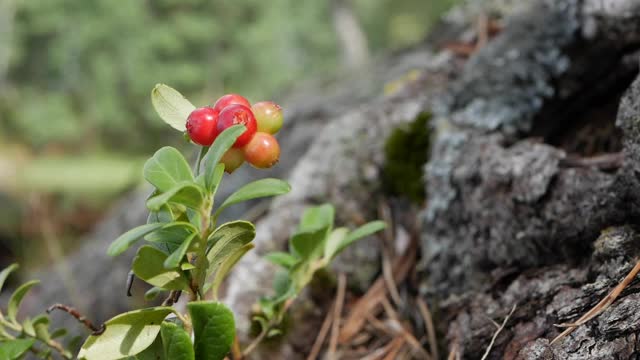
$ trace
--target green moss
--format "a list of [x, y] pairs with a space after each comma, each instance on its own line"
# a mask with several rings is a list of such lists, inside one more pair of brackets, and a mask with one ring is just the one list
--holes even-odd
[[423, 168], [428, 159], [430, 146], [430, 136], [428, 124], [432, 114], [422, 112], [413, 122], [394, 130], [385, 143], [385, 163], [383, 169], [383, 186], [387, 193], [406, 197], [414, 202], [419, 203], [425, 199], [425, 187], [423, 179]]

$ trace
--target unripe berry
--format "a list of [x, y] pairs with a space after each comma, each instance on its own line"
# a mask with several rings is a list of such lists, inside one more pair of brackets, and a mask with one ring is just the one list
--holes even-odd
[[238, 168], [245, 162], [244, 153], [242, 149], [232, 147], [223, 155], [220, 161], [222, 163], [225, 165], [225, 172], [230, 174]]
[[246, 128], [245, 132], [239, 136], [233, 146], [236, 147], [241, 147], [247, 144], [256, 133], [257, 125], [254, 115], [248, 107], [238, 104], [234, 104], [226, 107], [219, 115], [216, 130], [218, 135], [228, 128], [234, 125], [241, 124], [245, 126]]
[[262, 101], [254, 104], [251, 108], [257, 122], [258, 127], [257, 132], [265, 132], [271, 134], [277, 133], [283, 125], [283, 115], [282, 108], [274, 102], [268, 101]]
[[252, 108], [250, 102], [245, 98], [237, 94], [226, 94], [218, 99], [215, 103], [213, 107], [220, 112], [221, 112], [228, 106], [235, 104], [243, 105], [248, 108]]
[[192, 111], [188, 117], [186, 125], [187, 132], [191, 140], [195, 143], [204, 146], [210, 146], [213, 142], [216, 136], [216, 127], [218, 119], [218, 111], [210, 107], [201, 107], [203, 108], [198, 108]]
[[257, 168], [270, 168], [278, 162], [280, 153], [280, 148], [276, 139], [270, 134], [262, 132], [257, 132], [250, 141], [244, 148], [244, 155], [246, 160], [252, 165]]

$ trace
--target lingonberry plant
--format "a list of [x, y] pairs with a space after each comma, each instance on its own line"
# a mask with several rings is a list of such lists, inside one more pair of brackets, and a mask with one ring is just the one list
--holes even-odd
[[[213, 107], [196, 108], [177, 91], [165, 85], [157, 85], [152, 92], [152, 104], [162, 119], [176, 129], [186, 133], [193, 142], [203, 146], [193, 170], [178, 149], [170, 147], [161, 148], [144, 164], [144, 177], [155, 189], [145, 203], [150, 211], [147, 223], [128, 231], [115, 240], [108, 249], [109, 256], [118, 256], [142, 239], [148, 243], [139, 247], [132, 265], [132, 274], [153, 286], [144, 297], [150, 299], [165, 293], [163, 305], [122, 313], [97, 328], [72, 309], [59, 305], [52, 307], [66, 310], [93, 330], [76, 357], [89, 360], [149, 359], [221, 360], [231, 352], [234, 359], [245, 357], [263, 338], [274, 333], [291, 303], [310, 281], [317, 270], [326, 267], [338, 253], [355, 241], [384, 228], [384, 223], [378, 221], [367, 224], [352, 232], [344, 228], [333, 228], [335, 210], [329, 205], [310, 208], [304, 213], [299, 227], [289, 242], [290, 253], [270, 253], [267, 259], [283, 267], [274, 280], [274, 294], [259, 300], [261, 311], [254, 319], [262, 325], [262, 333], [242, 352], [235, 338], [234, 315], [226, 305], [217, 300], [220, 286], [233, 267], [254, 246], [255, 228], [252, 223], [240, 220], [218, 224], [219, 217], [228, 207], [247, 200], [284, 194], [291, 189], [285, 181], [271, 178], [257, 180], [243, 186], [219, 203], [215, 195], [226, 170], [229, 174], [242, 165], [245, 159], [257, 168], [267, 168], [277, 164], [280, 152], [278, 141], [272, 136], [281, 126], [281, 108], [273, 103], [257, 107], [259, 115], [255, 117], [248, 101], [238, 95], [230, 94], [219, 99]], [[57, 331], [49, 335], [46, 315], [18, 322], [16, 317], [19, 304], [26, 293], [37, 282], [29, 282], [16, 290], [10, 301], [6, 319], [0, 314], [0, 359], [20, 359], [28, 350], [48, 360], [53, 350], [65, 358], [71, 358], [70, 353], [54, 340]], [[184, 292], [189, 296], [184, 313], [172, 306]], [[15, 267], [11, 267], [0, 273], [0, 288], [6, 277]], [[257, 127], [270, 132], [256, 132]]]
[[[66, 336], [67, 331], [63, 329], [50, 330], [50, 320], [47, 314], [40, 314], [32, 318], [25, 318], [19, 321], [18, 314], [21, 302], [30, 289], [39, 283], [37, 280], [32, 280], [18, 287], [10, 297], [6, 312], [0, 311], [0, 359], [5, 360], [22, 359], [26, 353], [30, 351], [37, 356], [43, 359], [53, 358], [53, 353], [57, 353], [60, 358], [71, 359], [72, 355], [62, 344], [58, 339]], [[0, 272], [0, 292], [7, 277], [19, 267], [14, 263]]]

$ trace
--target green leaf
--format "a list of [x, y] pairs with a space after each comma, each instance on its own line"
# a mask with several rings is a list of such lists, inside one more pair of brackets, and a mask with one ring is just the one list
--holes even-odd
[[157, 248], [169, 254], [173, 253], [181, 245], [185, 239], [198, 231], [193, 225], [187, 222], [177, 221], [165, 225], [164, 227], [156, 231], [145, 236], [145, 240], [152, 243]]
[[214, 170], [211, 181], [212, 186], [209, 190], [212, 197], [214, 197], [219, 187], [223, 177], [225, 165], [222, 163], [218, 163], [214, 169]]
[[[199, 209], [195, 209], [187, 208], [186, 211], [186, 215], [188, 219], [190, 224], [192, 224], [195, 228], [199, 229], [203, 224], [203, 212]], [[201, 229], [202, 231], [206, 229]], [[209, 214], [206, 215], [209, 216]]]
[[248, 251], [254, 248], [254, 246], [251, 242], [229, 253], [220, 265], [215, 273], [214, 279], [212, 282], [211, 287], [215, 298], [217, 299], [218, 289], [224, 279], [228, 274], [233, 267]]
[[349, 231], [347, 228], [341, 227], [333, 230], [328, 237], [324, 247], [324, 257], [328, 263], [337, 253], [339, 248], [347, 236]]
[[228, 128], [220, 134], [217, 137], [209, 149], [204, 159], [205, 173], [205, 179], [206, 189], [210, 192], [217, 186], [220, 180], [216, 178], [217, 166], [225, 152], [231, 147], [239, 136], [246, 131], [246, 127], [243, 125], [235, 125]]
[[32, 320], [28, 317], [23, 320], [21, 325], [22, 327], [22, 332], [30, 337], [35, 337], [36, 335], [35, 329], [33, 325]]
[[192, 181], [185, 181], [177, 184], [169, 190], [151, 198], [146, 203], [148, 208], [153, 211], [158, 211], [164, 205], [169, 202], [181, 204], [194, 209], [199, 209], [204, 200], [204, 195], [202, 190], [199, 185]]
[[154, 286], [169, 290], [184, 290], [188, 288], [188, 282], [180, 271], [172, 270], [168, 270], [163, 266], [168, 256], [162, 251], [151, 246], [142, 246], [134, 259], [132, 269], [135, 275], [141, 279]]
[[198, 234], [194, 233], [190, 235], [190, 236], [183, 240], [182, 244], [165, 260], [164, 265], [165, 269], [174, 269], [179, 267], [184, 257], [191, 246], [193, 239], [197, 237]]
[[145, 292], [144, 297], [145, 301], [150, 301], [156, 298], [160, 293], [161, 293], [166, 291], [158, 287], [152, 287], [152, 288]]
[[184, 182], [193, 182], [194, 178], [191, 170], [187, 162], [181, 153], [175, 148], [167, 146], [160, 149], [145, 163], [143, 171], [144, 178], [161, 192], [166, 192], [173, 188], [178, 184]]
[[167, 322], [163, 322], [161, 332], [162, 341], [164, 348], [164, 352], [167, 359], [176, 360], [194, 360], [195, 358], [194, 350], [190, 336], [184, 329], [173, 323]]
[[182, 132], [186, 131], [186, 122], [189, 115], [196, 107], [191, 103], [181, 94], [176, 90], [164, 84], [157, 84], [152, 91], [151, 96], [152, 105], [163, 121], [175, 129]]
[[54, 339], [66, 336], [68, 333], [67, 329], [65, 328], [59, 328], [55, 330], [50, 334], [50, 336], [53, 340]]
[[212, 245], [207, 254], [207, 258], [209, 263], [209, 269], [207, 273], [209, 275], [216, 271], [220, 265], [224, 260], [238, 249], [251, 242], [255, 236], [255, 229], [254, 225], [246, 221], [234, 221], [220, 225], [211, 235], [208, 240]]
[[161, 223], [151, 223], [145, 225], [139, 226], [128, 231], [123, 234], [114, 241], [109, 247], [107, 253], [111, 256], [116, 256], [124, 252], [142, 237], [159, 229], [167, 224]]
[[247, 184], [242, 187], [229, 196], [217, 210], [214, 215], [215, 218], [227, 207], [238, 203], [258, 198], [281, 195], [288, 193], [291, 189], [290, 185], [286, 182], [278, 179], [270, 178], [264, 178]]
[[295, 255], [304, 260], [307, 260], [320, 255], [320, 253], [326, 238], [327, 228], [319, 228], [314, 231], [306, 232], [300, 232], [295, 234], [291, 237], [289, 245], [291, 250]]
[[16, 289], [10, 298], [7, 311], [7, 316], [10, 321], [15, 322], [18, 311], [21, 303], [24, 297], [28, 292], [31, 288], [40, 282], [39, 280], [32, 280], [22, 285]]
[[275, 294], [274, 302], [279, 303], [295, 295], [295, 290], [292, 286], [292, 280], [290, 277], [288, 271], [280, 270], [275, 273], [273, 281], [273, 287]]
[[333, 226], [335, 214], [335, 210], [333, 206], [329, 204], [325, 204], [319, 206], [307, 208], [303, 214], [299, 225], [298, 232], [309, 232], [314, 231], [320, 228], [325, 228], [331, 230]]
[[187, 308], [191, 316], [195, 338], [194, 345], [196, 358], [199, 360], [221, 360], [227, 355], [231, 347], [235, 337], [235, 324], [233, 314], [223, 303], [213, 302], [200, 301], [187, 303]]
[[180, 267], [183, 271], [191, 270], [196, 268], [195, 265], [192, 264], [188, 262], [185, 262], [181, 264]]
[[151, 345], [141, 352], [133, 356], [129, 356], [126, 360], [172, 360], [164, 356], [165, 354], [162, 341], [161, 336], [156, 336], [156, 338]]
[[171, 222], [175, 220], [173, 212], [169, 205], [164, 205], [157, 211], [151, 211], [147, 219], [147, 224], [154, 223], [167, 223]]
[[[313, 276], [320, 266], [325, 265], [316, 262], [306, 261], [301, 261], [294, 266], [290, 271], [289, 276], [291, 278], [292, 296], [301, 291], [313, 280]], [[282, 296], [276, 300], [280, 302], [285, 300], [291, 295], [287, 294], [287, 296]]]
[[0, 342], [0, 359], [7, 360], [13, 360], [20, 359], [22, 355], [28, 351], [33, 345], [35, 341], [34, 339], [14, 339], [12, 340]]
[[333, 253], [332, 257], [334, 257], [342, 251], [347, 247], [353, 243], [365, 237], [373, 234], [386, 228], [386, 223], [382, 221], [374, 221], [366, 224], [349, 233], [339, 244]]
[[1, 291], [6, 280], [9, 275], [13, 272], [18, 269], [19, 265], [15, 263], [14, 263], [3, 269], [0, 273], [0, 291]]
[[78, 356], [81, 359], [87, 359], [114, 360], [138, 354], [147, 348], [153, 343], [161, 329], [161, 324], [167, 315], [174, 311], [171, 307], [156, 307], [128, 312], [119, 315], [107, 321], [105, 331], [100, 335], [91, 335], [82, 346]]
[[51, 335], [49, 333], [49, 326], [50, 322], [49, 318], [45, 315], [40, 315], [32, 320], [32, 324], [34, 328], [35, 334], [37, 338], [45, 342], [47, 342], [51, 339]]
[[270, 252], [263, 257], [268, 261], [274, 264], [279, 265], [287, 269], [291, 268], [298, 260], [296, 257], [289, 253], [283, 252]]

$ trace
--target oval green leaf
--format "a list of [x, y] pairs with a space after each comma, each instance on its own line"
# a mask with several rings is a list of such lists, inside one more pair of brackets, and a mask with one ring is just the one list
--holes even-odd
[[263, 257], [268, 261], [276, 265], [278, 265], [288, 269], [290, 268], [298, 262], [298, 258], [293, 255], [289, 253], [283, 252], [270, 252]]
[[349, 232], [347, 228], [341, 227], [333, 230], [329, 235], [326, 241], [324, 248], [324, 257], [328, 263], [338, 252], [338, 250], [344, 241], [347, 236]]
[[226, 208], [232, 205], [242, 202], [258, 198], [281, 195], [288, 193], [291, 189], [290, 185], [286, 182], [282, 180], [273, 178], [264, 178], [245, 185], [230, 195], [216, 211], [213, 217], [217, 217]]
[[172, 360], [165, 357], [165, 354], [162, 342], [161, 336], [156, 336], [156, 338], [151, 345], [141, 352], [133, 356], [129, 356], [126, 360]]
[[291, 252], [303, 260], [308, 260], [312, 258], [319, 257], [325, 241], [327, 232], [327, 228], [319, 228], [314, 231], [297, 233], [292, 236], [289, 243]]
[[187, 303], [187, 308], [191, 316], [195, 339], [194, 338], [195, 357], [199, 360], [222, 360], [228, 353], [231, 347], [235, 337], [235, 323], [232, 311], [222, 303], [216, 302], [201, 301]]
[[165, 357], [172, 360], [194, 360], [195, 356], [194, 349], [192, 344], [190, 335], [181, 327], [173, 323], [167, 322], [163, 322], [161, 329], [161, 336], [164, 349]]
[[166, 291], [162, 289], [157, 287], [153, 287], [151, 288], [145, 292], [144, 297], [145, 301], [151, 301], [155, 299], [158, 295]]
[[13, 360], [20, 359], [22, 355], [28, 351], [33, 345], [35, 341], [34, 339], [11, 339], [13, 340], [4, 341], [0, 342], [0, 359]]
[[243, 125], [235, 125], [228, 128], [220, 134], [218, 136], [214, 141], [204, 158], [205, 174], [205, 180], [206, 188], [210, 193], [217, 186], [221, 178], [222, 177], [216, 178], [217, 166], [225, 152], [231, 147], [239, 136], [246, 131], [246, 127]]
[[151, 246], [142, 246], [134, 259], [132, 269], [136, 276], [150, 284], [157, 287], [168, 290], [184, 290], [188, 288], [188, 282], [182, 272], [174, 270], [168, 270], [163, 266], [168, 256], [162, 251]]
[[190, 223], [181, 221], [167, 223], [164, 227], [145, 236], [145, 240], [152, 243], [156, 247], [162, 250], [168, 254], [172, 253], [182, 244], [184, 239], [188, 237], [193, 233], [197, 233], [197, 229]]
[[335, 213], [334, 207], [330, 204], [323, 204], [323, 205], [307, 208], [304, 212], [301, 218], [298, 230], [298, 232], [309, 232], [314, 231], [320, 228], [325, 228], [329, 231], [333, 228]]
[[45, 315], [39, 315], [32, 320], [32, 323], [36, 337], [40, 340], [47, 342], [52, 338], [49, 332], [49, 328], [50, 322], [49, 318]]
[[84, 343], [78, 355], [78, 359], [87, 359], [114, 360], [136, 355], [146, 349], [153, 343], [161, 329], [161, 324], [167, 315], [174, 311], [171, 307], [156, 307], [128, 312], [119, 315], [109, 320], [105, 324], [105, 331], [100, 335], [91, 335]]
[[191, 170], [183, 155], [175, 148], [167, 146], [160, 149], [145, 163], [143, 170], [144, 178], [155, 187], [162, 192], [168, 191], [174, 187], [179, 183], [187, 181], [195, 181]]
[[173, 203], [181, 204], [194, 209], [198, 209], [202, 204], [204, 200], [204, 195], [202, 190], [199, 185], [192, 181], [185, 181], [177, 184], [169, 190], [147, 200], [146, 206], [152, 211], [159, 211], [162, 207], [164, 205], [170, 202]]
[[157, 84], [152, 91], [151, 96], [152, 105], [163, 121], [175, 129], [182, 132], [186, 131], [186, 122], [189, 115], [196, 107], [191, 103], [181, 94], [176, 90], [164, 84]]
[[24, 297], [33, 286], [37, 285], [41, 281], [37, 280], [32, 280], [22, 285], [16, 289], [10, 298], [7, 311], [7, 316], [10, 321], [15, 322], [18, 312], [21, 303]]
[[[214, 299], [218, 299], [218, 289], [224, 279], [228, 274], [233, 267], [248, 251], [254, 248], [254, 246], [251, 242], [245, 245], [232, 251], [222, 262], [215, 273], [214, 279], [211, 284], [211, 286], [213, 293]], [[204, 290], [207, 292], [207, 289]]]
[[209, 263], [208, 276], [217, 270], [224, 260], [238, 249], [251, 242], [255, 236], [255, 228], [252, 223], [245, 221], [234, 221], [220, 225], [211, 235], [208, 240], [208, 244], [213, 244], [206, 255]]
[[161, 228], [167, 224], [161, 223], [150, 223], [132, 229], [126, 232], [116, 239], [109, 247], [107, 253], [111, 256], [116, 256], [124, 252], [142, 237], [155, 231]]
[[19, 266], [16, 262], [3, 269], [0, 273], [0, 291], [1, 291], [6, 280], [9, 275], [20, 267]]
[[175, 269], [179, 267], [183, 259], [190, 247], [193, 240], [198, 234], [194, 233], [189, 236], [183, 240], [182, 244], [172, 253], [166, 259], [164, 262], [165, 269]]
[[333, 258], [347, 247], [353, 243], [365, 237], [373, 234], [386, 228], [386, 223], [382, 221], [374, 221], [366, 224], [349, 233], [346, 237], [343, 238], [333, 252], [332, 257]]

